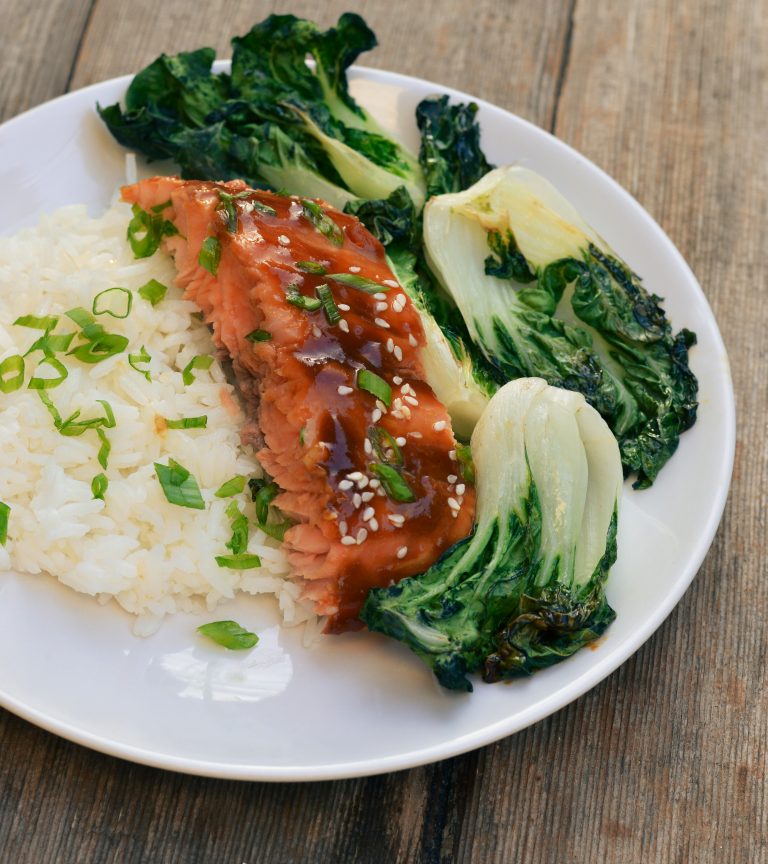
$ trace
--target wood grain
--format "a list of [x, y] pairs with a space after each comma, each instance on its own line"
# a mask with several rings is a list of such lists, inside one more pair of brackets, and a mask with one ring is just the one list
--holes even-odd
[[12, 44], [0, 57], [0, 115], [6, 116], [65, 89], [137, 69], [160, 53], [211, 44], [225, 57], [228, 38], [275, 9], [309, 15], [327, 26], [346, 8], [361, 12], [378, 34], [381, 46], [363, 62], [429, 78], [488, 99], [554, 131], [606, 169], [652, 212], [691, 263], [717, 316], [730, 354], [739, 407], [738, 447], [730, 502], [716, 540], [694, 585], [654, 637], [616, 673], [568, 708], [513, 737], [460, 758], [388, 776], [312, 785], [241, 784], [180, 776], [124, 763], [52, 737], [5, 712], [0, 712], [0, 860], [18, 862], [234, 862], [525, 862], [534, 864], [768, 862], [768, 804], [764, 785], [768, 744], [766, 508], [768, 483], [768, 306], [763, 298], [768, 275], [762, 248], [768, 213], [768, 16], [763, 5], [744, 0], [628, 0], [618, 5], [589, 0], [526, 2], [333, 2], [253, 3], [217, 0], [206, 3], [96, 0], [89, 17], [90, 4], [0, 1], [0, 20], [14, 22]]

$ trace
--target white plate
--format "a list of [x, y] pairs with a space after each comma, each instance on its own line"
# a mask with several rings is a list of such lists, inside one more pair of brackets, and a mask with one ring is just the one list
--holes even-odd
[[[687, 326], [699, 334], [691, 364], [701, 383], [699, 419], [650, 491], [624, 493], [618, 557], [607, 592], [618, 618], [595, 650], [585, 650], [562, 664], [510, 685], [477, 686], [473, 695], [445, 692], [407, 649], [380, 636], [359, 633], [325, 638], [316, 650], [303, 650], [298, 632], [279, 629], [272, 601], [247, 598], [220, 608], [221, 618], [232, 617], [262, 636], [259, 646], [243, 658], [203, 647], [193, 634], [199, 620], [179, 614], [148, 640], [132, 636], [128, 615], [61, 587], [48, 577], [8, 576], [0, 582], [0, 704], [31, 722], [86, 746], [138, 762], [201, 775], [257, 780], [302, 780], [350, 777], [411, 767], [464, 752], [518, 731], [566, 705], [611, 673], [649, 637], [674, 607], [697, 571], [712, 540], [726, 500], [734, 453], [734, 403], [726, 353], [709, 305], [690, 270], [667, 236], [633, 198], [590, 162], [542, 130], [496, 107], [481, 102], [482, 143], [494, 163], [521, 162], [551, 179], [619, 253], [642, 274], [648, 288], [662, 295], [674, 328]], [[0, 127], [0, 233], [11, 233], [60, 205], [86, 201], [94, 215], [106, 206], [124, 177], [124, 154], [93, 111], [95, 102], [111, 104], [123, 95], [129, 77], [98, 84], [48, 103]], [[379, 120], [417, 148], [413, 109], [423, 96], [442, 91], [464, 101], [470, 97], [424, 81], [360, 68], [352, 74], [352, 92]]]

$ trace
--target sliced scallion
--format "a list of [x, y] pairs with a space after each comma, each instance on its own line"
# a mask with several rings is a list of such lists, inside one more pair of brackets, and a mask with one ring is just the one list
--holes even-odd
[[216, 277], [221, 255], [221, 245], [217, 237], [209, 237], [204, 240], [198, 256], [198, 263], [212, 275]]
[[101, 443], [101, 445], [97, 455], [98, 462], [105, 471], [107, 468], [109, 455], [111, 450], [111, 444], [103, 428], [98, 427], [96, 431]]
[[81, 420], [76, 419], [81, 415], [80, 410], [77, 410], [65, 420], [56, 424], [58, 430], [63, 436], [72, 437], [76, 437], [82, 434], [89, 429], [112, 428], [116, 425], [114, 414], [110, 404], [105, 400], [97, 400], [104, 408], [105, 416]]
[[321, 308], [322, 304], [321, 299], [310, 297], [303, 295], [297, 291], [292, 291], [286, 294], [286, 298], [287, 302], [296, 307], [306, 311], [315, 311]]
[[388, 464], [376, 463], [369, 463], [369, 470], [377, 476], [380, 480], [383, 488], [388, 497], [397, 502], [411, 502], [415, 500], [415, 496], [408, 484], [397, 469]]
[[[230, 650], [245, 650], [253, 647], [259, 642], [258, 635], [246, 630], [234, 621], [227, 620], [208, 623], [197, 628], [199, 632], [219, 645]], [[221, 563], [217, 557], [218, 566], [233, 566], [228, 563]], [[231, 556], [220, 556], [224, 559]], [[259, 564], [249, 566], [261, 566]]]
[[257, 521], [261, 524], [266, 523], [269, 513], [269, 506], [272, 500], [278, 495], [280, 490], [277, 484], [273, 482], [267, 483], [254, 477], [248, 484], [251, 490], [252, 499], [254, 503]]
[[24, 354], [27, 356], [36, 350], [40, 350], [47, 355], [51, 355], [60, 352], [64, 352], [68, 350], [76, 333], [56, 334], [46, 331], [46, 333], [34, 342]]
[[350, 273], [330, 273], [326, 275], [328, 279], [366, 293], [373, 294], [380, 292], [385, 292], [390, 290], [390, 286], [385, 285], [364, 277]]
[[102, 291], [94, 297], [92, 308], [93, 315], [98, 315], [107, 314], [115, 318], [124, 319], [129, 316], [132, 306], [133, 300], [133, 296], [130, 290], [119, 286], [115, 286]]
[[138, 295], [148, 302], [153, 306], [155, 306], [164, 299], [168, 289], [164, 284], [153, 278], [138, 289]]
[[25, 371], [25, 364], [24, 360], [20, 355], [16, 354], [6, 358], [0, 363], [0, 391], [6, 394], [19, 390], [23, 383]]
[[338, 247], [343, 246], [344, 240], [343, 233], [341, 229], [325, 212], [317, 203], [308, 199], [301, 199], [304, 217], [322, 234], [334, 245]]
[[43, 316], [25, 315], [17, 318], [13, 323], [16, 326], [21, 326], [33, 329], [43, 330], [49, 332], [55, 328], [59, 320], [59, 316]]
[[166, 425], [168, 429], [180, 429], [203, 428], [207, 428], [207, 415], [202, 415], [200, 416], [188, 417], [175, 420], [171, 420], [164, 418]]
[[215, 560], [220, 567], [225, 567], [239, 570], [257, 568], [261, 566], [261, 560], [258, 555], [244, 552], [236, 554], [215, 556]]
[[209, 355], [197, 355], [187, 364], [182, 372], [182, 378], [185, 386], [189, 386], [194, 382], [195, 378], [192, 370], [208, 370], [213, 363], [214, 358]]
[[144, 376], [146, 380], [151, 382], [151, 376], [148, 369], [141, 369], [138, 364], [150, 363], [151, 357], [143, 344], [139, 352], [129, 354], [128, 359], [129, 365], [135, 370]]
[[205, 509], [205, 504], [198, 483], [189, 471], [170, 457], [167, 466], [160, 463], [154, 463], [158, 481], [169, 503], [194, 509]]
[[341, 318], [341, 314], [333, 297], [330, 287], [326, 284], [320, 284], [315, 289], [317, 297], [320, 300], [327, 319], [330, 324], [336, 324]]
[[37, 367], [38, 372], [42, 366], [50, 366], [56, 373], [56, 377], [43, 377], [36, 375], [31, 378], [28, 384], [28, 389], [45, 390], [54, 388], [61, 384], [68, 376], [68, 371], [64, 365], [53, 356], [46, 355], [39, 363]]
[[475, 479], [474, 465], [470, 445], [458, 444], [456, 448], [456, 454], [459, 465], [462, 478], [468, 483], [474, 483]]
[[227, 481], [220, 486], [218, 490], [214, 493], [216, 497], [223, 498], [230, 497], [243, 492], [246, 480], [245, 476], [241, 475], [236, 475], [236, 476]]
[[360, 369], [357, 374], [357, 387], [370, 393], [382, 402], [388, 407], [391, 405], [392, 393], [390, 385], [382, 378], [377, 374], [365, 369]]
[[93, 498], [96, 499], [104, 500], [104, 496], [108, 486], [108, 479], [104, 473], [99, 473], [91, 480], [91, 487]]
[[226, 513], [231, 521], [232, 536], [229, 541], [225, 544], [231, 551], [234, 555], [240, 555], [246, 551], [248, 540], [248, 519], [240, 510], [236, 501], [232, 501], [227, 508]]
[[95, 364], [124, 351], [130, 341], [125, 336], [103, 332], [82, 344], [67, 353], [84, 363]]
[[298, 269], [311, 274], [322, 276], [327, 273], [327, 268], [321, 264], [316, 262], [307, 260], [308, 261], [298, 261], [294, 264]]
[[252, 331], [245, 336], [246, 340], [254, 343], [270, 341], [272, 339], [272, 335], [268, 331], [261, 329], [257, 329]]
[[9, 517], [11, 510], [10, 506], [4, 502], [0, 501], [0, 545], [5, 546], [8, 538], [8, 529]]
[[402, 453], [395, 439], [388, 430], [378, 426], [373, 426], [368, 429], [368, 437], [371, 442], [374, 451], [376, 455], [381, 461], [398, 467], [403, 464], [403, 458]]
[[156, 214], [160, 214], [166, 209], [170, 207], [172, 203], [171, 199], [167, 199], [167, 200], [157, 205], [154, 205], [151, 209], [152, 213]]

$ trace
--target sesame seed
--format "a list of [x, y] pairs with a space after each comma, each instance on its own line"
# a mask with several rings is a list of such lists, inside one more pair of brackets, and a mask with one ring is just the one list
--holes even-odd
[[406, 445], [407, 441], [406, 438], [402, 437], [397, 437], [395, 440], [398, 446], [402, 447]]
[[344, 395], [348, 395], [353, 392], [353, 388], [346, 385], [340, 385], [337, 389], [338, 394], [343, 396]]
[[450, 508], [457, 511], [459, 510], [461, 506], [457, 500], [452, 497], [447, 498], [447, 503]]
[[383, 280], [383, 284], [393, 288], [395, 288], [399, 287], [399, 283], [393, 280]]
[[348, 268], [349, 272], [354, 273], [359, 273], [361, 269], [359, 266], [358, 266], [353, 265]]
[[[406, 402], [415, 407], [416, 407], [420, 404], [419, 403], [417, 399], [410, 395], [407, 395], [403, 397]], [[438, 431], [440, 430], [435, 430]]]
[[338, 525], [340, 533], [342, 536], [346, 534], [348, 529], [347, 521], [341, 520]]
[[380, 481], [376, 478], [374, 478], [370, 480], [369, 485], [371, 489], [375, 489], [379, 487], [380, 485]]
[[367, 476], [363, 476], [362, 478], [357, 481], [357, 488], [360, 489], [364, 489], [369, 483], [369, 479]]
[[352, 488], [354, 484], [348, 480], [343, 480], [338, 483], [338, 488], [343, 491], [346, 491]]
[[356, 543], [355, 538], [349, 535], [346, 535], [341, 537], [341, 543], [344, 545], [355, 545]]
[[378, 292], [373, 295], [373, 299], [380, 300], [386, 300], [386, 293], [382, 292]]
[[416, 439], [420, 439], [423, 437], [421, 433], [417, 431], [413, 431], [408, 433], [412, 438]]
[[442, 420], [436, 421], [433, 425], [433, 430], [437, 432], [441, 431], [445, 429], [447, 425], [446, 421]]
[[375, 312], [381, 312], [386, 311], [389, 307], [388, 303], [384, 301], [377, 301], [375, 305]]
[[387, 413], [387, 409], [385, 404], [379, 400], [377, 399], [375, 404], [377, 409], [381, 411], [383, 414]]
[[277, 237], [278, 241], [281, 245], [286, 246], [290, 245], [290, 238], [287, 236], [282, 234]]
[[409, 344], [413, 347], [417, 347], [418, 343], [413, 334], [409, 334], [408, 338]]
[[346, 312], [350, 311], [350, 306], [344, 303], [338, 303], [337, 306], [340, 311]]
[[457, 510], [452, 510], [450, 511], [453, 518], [457, 518], [458, 516], [459, 511]]
[[405, 419], [411, 419], [411, 412], [410, 408], [406, 405], [402, 405], [402, 412], [405, 417]]
[[362, 503], [361, 495], [358, 493], [353, 494], [353, 506], [355, 509], [359, 509]]
[[372, 418], [371, 418], [373, 423], [376, 423], [381, 419], [382, 413], [380, 409], [376, 408], [372, 413]]
[[451, 461], [457, 461], [457, 457], [455, 449], [448, 451], [448, 456]]
[[320, 328], [315, 325], [312, 328], [313, 337], [318, 338], [322, 335], [322, 330], [321, 332]]
[[349, 333], [349, 326], [346, 320], [342, 318], [339, 322], [339, 327], [343, 332], [348, 333]]
[[390, 327], [389, 323], [385, 320], [379, 317], [374, 317], [374, 323], [378, 326], [385, 329], [389, 329]]
[[386, 350], [390, 353], [392, 353], [394, 349], [394, 342], [392, 338], [391, 337], [387, 339], [386, 346]]
[[355, 482], [362, 478], [363, 474], [359, 471], [355, 471], [347, 474], [347, 479]]
[[373, 518], [375, 514], [375, 510], [371, 505], [364, 510], [362, 517], [363, 521], [366, 522]]
[[458, 478], [457, 475], [453, 474], [449, 474], [447, 477], [447, 481], [449, 484], [453, 484], [457, 482]]
[[358, 545], [362, 544], [367, 538], [369, 532], [365, 528], [361, 528], [357, 534], [356, 540]]
[[393, 352], [395, 357], [398, 361], [402, 361], [403, 357], [403, 353], [401, 347], [398, 345], [396, 345]]
[[404, 546], [399, 548], [396, 554], [398, 559], [402, 559], [406, 556], [408, 551], [408, 547]]
[[393, 409], [390, 413], [393, 418], [398, 419], [404, 419], [405, 415], [402, 410], [398, 408], [399, 409]]
[[386, 497], [386, 494], [382, 488], [377, 488], [376, 493], [376, 495], [382, 497]]
[[401, 385], [403, 380], [400, 376], [394, 376], [392, 380], [393, 380], [393, 383], [397, 386]]
[[370, 531], [374, 532], [378, 531], [379, 527], [378, 520], [377, 522], [376, 518], [372, 518], [368, 523]]
[[388, 520], [398, 527], [404, 525], [405, 518], [402, 514], [388, 514]]
[[363, 444], [364, 450], [366, 454], [371, 454], [372, 452], [372, 446], [370, 440], [366, 437]]
[[374, 492], [368, 491], [361, 493], [361, 498], [364, 503], [370, 501], [374, 496]]
[[459, 496], [463, 496], [466, 490], [466, 485], [462, 483], [457, 485], [455, 490], [458, 497]]

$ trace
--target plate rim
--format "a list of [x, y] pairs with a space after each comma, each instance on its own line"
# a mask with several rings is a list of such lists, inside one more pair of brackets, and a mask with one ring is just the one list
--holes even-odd
[[[570, 156], [597, 173], [628, 206], [666, 240], [676, 265], [688, 276], [689, 285], [711, 320], [713, 335], [723, 361], [722, 387], [726, 402], [720, 406], [725, 419], [722, 458], [715, 494], [696, 546], [686, 557], [686, 564], [672, 591], [653, 609], [653, 613], [608, 655], [600, 659], [573, 682], [550, 693], [547, 697], [517, 713], [512, 721], [508, 717], [444, 742], [389, 755], [351, 761], [297, 766], [281, 766], [223, 762], [179, 756], [124, 743], [112, 737], [93, 733], [78, 725], [60, 720], [16, 698], [0, 687], [0, 706], [33, 724], [64, 739], [104, 754], [151, 767], [197, 776], [234, 780], [274, 782], [301, 782], [356, 778], [404, 770], [441, 761], [498, 741], [550, 716], [595, 687], [628, 660], [655, 632], [667, 618], [690, 586], [711, 546], [725, 510], [731, 483], [735, 454], [736, 432], [735, 396], [726, 347], [712, 309], [693, 271], [671, 238], [636, 198], [616, 180], [593, 161], [547, 130], [512, 112], [461, 90], [418, 77], [390, 71], [355, 65], [350, 68], [350, 80], [362, 78], [409, 90], [415, 86], [430, 88], [455, 100], [472, 101], [486, 112], [509, 118], [539, 135], [545, 134]], [[106, 88], [126, 88], [135, 75], [127, 74], [100, 81], [61, 95], [26, 110], [0, 124], [0, 137], [31, 115], [43, 112], [58, 104]], [[217, 69], [227, 68], [228, 60], [216, 60]]]

